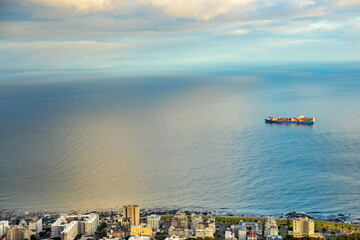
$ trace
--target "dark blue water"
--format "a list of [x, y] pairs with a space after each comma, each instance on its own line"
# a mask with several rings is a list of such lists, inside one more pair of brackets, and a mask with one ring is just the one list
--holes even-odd
[[[0, 81], [0, 204], [0, 209], [41, 210], [79, 210], [112, 208], [135, 202], [143, 207], [165, 206], [227, 208], [247, 213], [272, 214], [295, 211], [360, 214], [360, 70], [356, 68], [325, 66], [255, 68], [214, 74], [199, 74], [192, 76], [120, 77], [115, 74], [67, 74], [51, 73], [41, 74], [5, 73]], [[270, 116], [297, 116], [301, 114], [316, 118], [316, 125], [310, 126], [264, 124], [264, 118]]]

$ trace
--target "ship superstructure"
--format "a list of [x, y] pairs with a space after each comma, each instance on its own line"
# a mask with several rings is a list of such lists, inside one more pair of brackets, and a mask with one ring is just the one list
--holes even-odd
[[269, 117], [265, 119], [265, 122], [268, 123], [287, 123], [304, 124], [314, 124], [315, 122], [315, 118], [311, 117], [305, 117], [302, 115], [298, 116], [300, 117]]

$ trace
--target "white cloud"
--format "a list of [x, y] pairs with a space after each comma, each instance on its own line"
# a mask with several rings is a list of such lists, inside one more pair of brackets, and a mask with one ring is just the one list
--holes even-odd
[[342, 27], [342, 24], [340, 23], [324, 21], [319, 21], [321, 22], [316, 22], [312, 24], [309, 25], [315, 29], [320, 29], [326, 31], [333, 31], [338, 29]]
[[307, 7], [312, 6], [316, 4], [315, 1], [311, 0], [296, 0], [295, 3], [297, 6], [302, 7]]
[[243, 35], [248, 33], [250, 31], [246, 29], [238, 29], [231, 32], [233, 35]]
[[336, 0], [334, 1], [337, 5], [342, 6], [356, 6], [356, 5], [360, 6], [360, 1], [358, 0]]
[[26, 0], [26, 1], [34, 3], [45, 6], [53, 7], [58, 8], [73, 8], [79, 11], [84, 12], [92, 12], [104, 10], [108, 9], [112, 7], [112, 1], [110, 0]]
[[230, 11], [234, 8], [248, 5], [254, 2], [256, 0], [221, 0], [223, 1], [215, 0], [176, 0], [178, 1], [170, 0], [137, 0], [140, 2], [147, 4], [151, 4], [154, 6], [159, 7], [168, 15], [176, 17], [197, 19], [198, 20], [204, 20], [206, 21], [212, 19], [218, 15], [224, 14]]

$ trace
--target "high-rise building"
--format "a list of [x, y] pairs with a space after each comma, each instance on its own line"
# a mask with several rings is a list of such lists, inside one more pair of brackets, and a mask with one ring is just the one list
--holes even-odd
[[177, 212], [172, 221], [171, 225], [169, 229], [169, 236], [178, 236], [182, 238], [183, 237], [187, 237], [189, 236], [188, 221], [186, 214], [179, 212]]
[[154, 215], [155, 214], [148, 216], [147, 219], [147, 226], [152, 228], [159, 229], [160, 227], [160, 216]]
[[4, 221], [0, 221], [0, 238], [4, 235], [7, 229], [8, 227], [9, 229], [9, 222], [6, 220], [2, 220]]
[[35, 233], [39, 234], [42, 230], [42, 218], [35, 218], [30, 221], [28, 225], [30, 230]]
[[265, 219], [264, 230], [264, 236], [277, 236], [278, 234], [278, 227], [275, 218], [271, 216], [270, 216]]
[[184, 228], [188, 229], [188, 219], [185, 213], [179, 212], [177, 212], [175, 216], [174, 216], [172, 220], [172, 224], [170, 224], [176, 228]]
[[152, 229], [153, 228], [144, 226], [136, 225], [132, 225], [131, 227], [131, 231], [130, 235], [133, 236], [147, 236], [151, 237], [152, 235]]
[[126, 218], [130, 218], [131, 220], [131, 225], [139, 225], [140, 223], [139, 210], [139, 206], [137, 205], [126, 205], [128, 206], [123, 206], [123, 217]]
[[251, 233], [257, 233], [258, 237], [260, 235], [262, 235], [263, 229], [261, 224], [258, 220], [258, 222], [245, 222], [239, 221], [241, 222], [237, 225], [232, 225], [231, 228], [233, 231], [235, 235], [235, 238], [238, 238], [238, 240], [245, 240], [247, 239], [247, 235]]
[[197, 228], [197, 224], [203, 222], [203, 219], [201, 215], [198, 215], [194, 213], [192, 213], [191, 216], [191, 229], [195, 230]]
[[63, 240], [70, 240], [74, 239], [78, 235], [93, 235], [96, 230], [99, 224], [99, 216], [96, 214], [90, 214], [86, 215], [63, 215], [54, 222], [51, 227], [52, 234], [52, 238], [59, 237]]
[[308, 219], [307, 217], [305, 218], [293, 219], [293, 233], [294, 237], [301, 237], [308, 236], [313, 237], [314, 235], [314, 222], [312, 219]]
[[79, 228], [82, 228], [79, 225], [79, 221], [73, 221], [62, 231], [61, 236], [61, 240], [72, 240], [76, 238], [80, 233], [79, 232]]
[[[215, 223], [215, 218], [208, 216], [208, 219], [205, 221], [204, 222], [202, 216], [199, 217], [201, 217], [201, 221], [197, 223], [197, 224], [193, 233], [196, 237], [213, 237], [216, 230]], [[199, 218], [198, 220], [200, 220]]]
[[26, 226], [21, 226], [15, 225], [6, 232], [6, 239], [9, 240], [22, 240], [27, 239], [29, 240], [31, 236], [31, 232], [30, 232], [29, 228], [25, 227]]

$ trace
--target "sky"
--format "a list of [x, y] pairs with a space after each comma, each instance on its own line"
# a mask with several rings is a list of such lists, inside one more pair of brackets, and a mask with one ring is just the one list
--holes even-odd
[[138, 0], [0, 0], [0, 70], [65, 69], [114, 69], [125, 72], [154, 71], [163, 69], [183, 71], [189, 69], [218, 69], [245, 64], [308, 62], [356, 62], [360, 60], [360, 0]]

